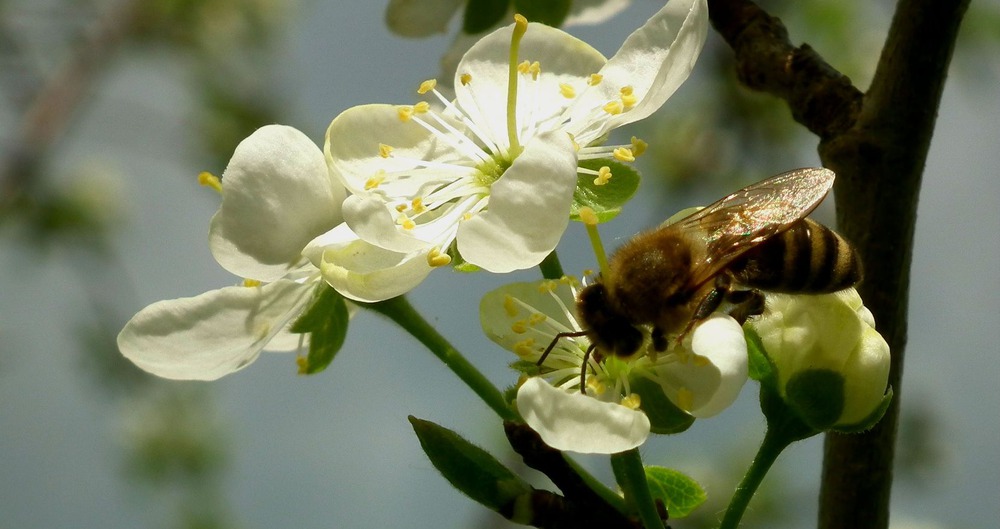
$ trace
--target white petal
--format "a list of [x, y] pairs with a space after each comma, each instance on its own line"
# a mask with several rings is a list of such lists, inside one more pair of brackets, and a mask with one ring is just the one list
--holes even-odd
[[880, 403], [887, 387], [890, 364], [890, 352], [888, 344], [874, 328], [868, 327], [863, 330], [861, 340], [851, 355], [851, 359], [845, 367], [843, 373], [845, 385], [844, 390], [845, 397], [844, 408], [837, 424], [854, 424], [861, 421], [870, 415]]
[[[403, 175], [423, 166], [422, 161], [453, 163], [464, 162], [470, 166], [466, 169], [456, 165], [455, 170], [467, 174], [472, 172], [471, 162], [450, 144], [432, 134], [414, 121], [402, 122], [399, 118], [398, 105], [372, 104], [349, 108], [334, 119], [327, 130], [325, 146], [326, 157], [332, 172], [353, 194], [367, 193], [366, 184], [381, 171], [395, 176], [388, 178], [374, 190], [388, 197], [408, 197], [422, 196], [441, 185], [456, 179], [461, 173], [442, 171], [440, 175], [432, 178], [425, 173], [419, 177], [401, 177], [394, 174]], [[378, 148], [383, 144], [393, 147], [392, 156], [383, 159]]]
[[[543, 287], [540, 281], [507, 284], [484, 295], [480, 303], [480, 320], [484, 333], [492, 340], [503, 348], [514, 351], [518, 344], [529, 338], [534, 339], [540, 353], [548, 344], [545, 340], [558, 332], [579, 330], [575, 323], [575, 299], [572, 289], [563, 282], [556, 283], [554, 292]], [[522, 322], [529, 319], [532, 312], [521, 303], [546, 316], [545, 321], [532, 329], [532, 336], [514, 330], [515, 322]]]
[[427, 263], [427, 251], [407, 253], [401, 253], [383, 249], [359, 239], [345, 223], [310, 242], [304, 253], [322, 272], [324, 278], [330, 285], [347, 298], [363, 302], [374, 302], [405, 294], [423, 281], [433, 268]]
[[310, 299], [315, 283], [305, 284], [282, 280], [259, 287], [233, 286], [207, 292], [195, 297], [161, 301], [144, 308], [129, 321], [118, 336], [118, 345], [122, 353], [139, 367], [157, 376], [174, 379], [213, 380], [241, 369], [255, 360], [272, 338], [283, 330], [289, 322], [300, 314]]
[[223, 175], [222, 182], [222, 205], [211, 221], [209, 240], [213, 255], [224, 268], [238, 276], [269, 282], [280, 277], [301, 258], [301, 250], [309, 240], [340, 222], [341, 204], [346, 194], [344, 188], [330, 177], [323, 154], [309, 138], [294, 128], [270, 124], [259, 129], [238, 145]]
[[457, 239], [459, 252], [467, 261], [489, 271], [499, 273], [528, 268], [538, 264], [554, 249], [568, 224], [570, 207], [577, 180], [577, 168], [576, 153], [567, 135], [559, 130], [538, 136], [514, 162], [492, 187], [487, 209], [460, 224]]
[[449, 21], [455, 14], [463, 0], [390, 0], [385, 12], [385, 21], [390, 30], [398, 35], [405, 37], [424, 37], [445, 31]]
[[537, 376], [529, 379], [518, 389], [517, 406], [526, 423], [541, 436], [544, 442], [553, 448], [581, 453], [612, 454], [632, 449], [642, 444], [649, 435], [650, 423], [645, 414], [615, 403], [604, 402], [574, 391], [566, 391], [553, 387]]
[[[517, 110], [517, 122], [521, 131], [522, 144], [530, 142], [530, 134], [525, 135], [523, 131], [534, 129], [532, 123], [559, 113], [573, 102], [560, 95], [559, 83], [567, 83], [582, 91], [586, 88], [589, 77], [603, 66], [606, 59], [588, 44], [560, 30], [531, 22], [520, 44], [519, 54], [520, 60], [539, 61], [543, 73], [535, 81], [528, 76], [519, 75]], [[513, 25], [509, 25], [482, 38], [464, 55], [457, 68], [454, 88], [457, 103], [496, 145], [509, 146], [507, 131], [507, 107], [508, 59]], [[471, 80], [467, 85], [459, 81], [462, 74], [471, 74]]]
[[582, 136], [588, 120], [583, 116], [578, 116], [571, 128], [581, 143], [597, 138], [614, 128], [648, 117], [664, 103], [688, 77], [704, 44], [708, 29], [708, 12], [706, 0], [671, 0], [641, 27], [628, 37], [619, 50], [600, 71], [603, 81], [592, 90], [582, 95], [580, 108], [590, 108], [618, 98], [620, 88], [632, 85], [634, 94], [639, 100], [632, 109], [601, 122], [600, 128], [587, 130], [587, 135]]
[[383, 200], [370, 195], [351, 195], [344, 201], [344, 213], [345, 221], [360, 239], [384, 249], [405, 253], [427, 249], [430, 244], [415, 237], [399, 229], [394, 221], [386, 204]]
[[[714, 367], [719, 377], [716, 387], [709, 397], [696, 405], [690, 412], [696, 417], [702, 418], [714, 416], [732, 404], [738, 396], [748, 377], [748, 357], [747, 346], [742, 328], [733, 318], [719, 313], [715, 313], [699, 324], [692, 334], [692, 349], [694, 353], [708, 359]], [[695, 381], [689, 381], [693, 387]]]

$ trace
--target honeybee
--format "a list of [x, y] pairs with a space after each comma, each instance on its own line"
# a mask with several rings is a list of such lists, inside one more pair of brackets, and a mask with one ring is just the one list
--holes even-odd
[[581, 370], [581, 390], [584, 386], [588, 355], [629, 357], [638, 352], [645, 340], [644, 328], [648, 329], [654, 351], [666, 351], [669, 336], [682, 337], [726, 301], [734, 307], [729, 313], [741, 322], [764, 311], [764, 298], [760, 291], [814, 294], [834, 292], [857, 284], [863, 276], [859, 257], [848, 242], [832, 230], [806, 217], [830, 191], [836, 175], [826, 168], [806, 168], [783, 173], [748, 186], [680, 220], [634, 236], [610, 257], [607, 273], [580, 291], [577, 298], [577, 311], [585, 330], [559, 334], [540, 357], [539, 366], [559, 338], [586, 335], [591, 342]]

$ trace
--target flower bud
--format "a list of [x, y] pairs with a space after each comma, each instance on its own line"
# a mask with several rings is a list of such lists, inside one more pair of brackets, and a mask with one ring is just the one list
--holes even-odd
[[853, 431], [870, 427], [883, 412], [890, 361], [888, 344], [874, 328], [874, 320], [855, 289], [851, 288], [836, 293], [820, 295], [768, 295], [766, 313], [751, 323], [776, 371], [777, 390], [783, 399], [809, 424], [818, 430], [833, 429]]

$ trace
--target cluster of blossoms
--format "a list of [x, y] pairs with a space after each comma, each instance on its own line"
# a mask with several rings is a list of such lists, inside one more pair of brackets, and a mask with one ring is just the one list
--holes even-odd
[[[324, 283], [355, 303], [377, 302], [405, 294], [423, 281], [431, 271], [457, 261], [500, 274], [536, 266], [554, 250], [568, 224], [580, 181], [603, 185], [614, 177], [607, 166], [592, 170], [586, 162], [607, 159], [630, 163], [646, 148], [638, 139], [624, 145], [603, 145], [610, 131], [656, 112], [688, 76], [705, 40], [708, 24], [706, 0], [671, 0], [607, 59], [584, 42], [557, 29], [519, 19], [475, 42], [459, 61], [454, 78], [454, 99], [446, 98], [433, 80], [420, 84], [417, 93], [425, 99], [410, 105], [373, 104], [349, 108], [334, 119], [327, 130], [323, 152], [300, 131], [280, 125], [264, 126], [239, 145], [220, 180], [206, 175], [205, 182], [221, 192], [221, 206], [211, 222], [209, 241], [213, 254], [223, 268], [244, 279], [243, 284], [148, 306], [129, 321], [117, 339], [122, 353], [143, 369], [166, 378], [212, 380], [250, 364], [264, 350], [303, 350], [311, 335], [291, 329]], [[491, 339], [517, 353], [525, 372], [544, 375], [523, 381], [516, 400], [520, 414], [553, 447], [574, 451], [614, 453], [639, 446], [651, 432], [668, 432], [673, 428], [657, 408], [669, 408], [688, 418], [713, 416], [733, 402], [747, 378], [747, 345], [739, 323], [720, 313], [701, 322], [685, 341], [657, 354], [647, 347], [630, 359], [588, 357], [586, 337], [560, 339], [542, 366], [534, 366], [557, 333], [582, 331], [573, 309], [577, 285], [568, 280], [509, 285], [485, 296], [481, 308], [484, 331]], [[789, 342], [761, 325], [764, 342]], [[864, 414], [849, 404], [848, 422]]]

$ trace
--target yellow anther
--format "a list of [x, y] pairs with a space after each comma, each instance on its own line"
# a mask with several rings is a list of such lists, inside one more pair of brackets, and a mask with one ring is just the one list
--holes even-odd
[[618, 147], [613, 150], [613, 157], [617, 160], [623, 162], [631, 162], [635, 161], [635, 157], [630, 149], [625, 147]]
[[555, 291], [557, 287], [557, 283], [553, 280], [547, 279], [540, 282], [538, 288], [539, 292], [544, 293], [551, 293]]
[[525, 60], [517, 65], [517, 69], [519, 73], [524, 74], [528, 74], [530, 71], [531, 64], [529, 60]]
[[404, 214], [400, 214], [396, 219], [396, 223], [401, 226], [405, 230], [410, 230], [415, 229], [416, 225], [414, 221]]
[[442, 252], [439, 247], [433, 247], [427, 255], [427, 261], [430, 267], [439, 267], [448, 265], [452, 260], [451, 256]]
[[364, 189], [367, 190], [371, 190], [378, 187], [384, 180], [386, 176], [385, 171], [380, 169], [371, 177], [365, 182]]
[[528, 71], [531, 75], [533, 80], [537, 80], [541, 70], [539, 61], [534, 61], [529, 67]]
[[308, 374], [309, 365], [307, 356], [300, 355], [296, 357], [295, 361], [297, 365], [297, 374], [302, 375]]
[[605, 112], [612, 115], [616, 115], [622, 113], [624, 109], [623, 103], [619, 100], [609, 102], [602, 107]]
[[463, 86], [467, 85], [471, 82], [472, 78], [471, 74], [467, 73], [462, 73], [459, 78], [460, 82]]
[[641, 396], [635, 393], [632, 393], [624, 397], [623, 397], [620, 403], [621, 405], [633, 410], [638, 410], [641, 405]]
[[540, 313], [534, 313], [529, 316], [528, 322], [530, 326], [535, 326], [547, 320], [547, 315]]
[[590, 75], [588, 82], [589, 86], [595, 86], [602, 82], [603, 78], [604, 77], [600, 74], [596, 73]]
[[503, 303], [503, 307], [505, 312], [508, 317], [512, 318], [516, 316], [519, 312], [519, 307], [516, 301], [513, 297], [509, 295], [505, 295]]
[[514, 32], [522, 32], [526, 31], [528, 23], [527, 19], [521, 14], [515, 13], [514, 16], [515, 25]]
[[388, 158], [393, 150], [393, 147], [385, 144], [380, 143], [378, 147], [379, 156], [383, 158]]
[[585, 206], [579, 209], [579, 215], [582, 221], [587, 225], [596, 226], [599, 222], [596, 214], [592, 208]]
[[462, 215], [462, 220], [468, 220], [472, 218], [473, 214], [471, 212], [467, 212]]
[[560, 94], [564, 97], [568, 99], [572, 99], [576, 97], [576, 93], [574, 88], [570, 85], [566, 83], [560, 83], [559, 87], [560, 89]]
[[528, 325], [526, 320], [516, 320], [511, 326], [512, 331], [517, 334], [521, 334], [525, 333], [528, 329]]
[[395, 210], [400, 213], [401, 213], [407, 209], [408, 209], [408, 205], [404, 203], [400, 203], [402, 204], [398, 204], [395, 206]]
[[427, 113], [430, 109], [430, 105], [427, 101], [422, 101], [417, 103], [417, 104], [413, 106], [413, 110], [415, 114], [422, 114]]
[[594, 185], [601, 186], [607, 184], [612, 177], [612, 174], [609, 166], [602, 166], [599, 171], [597, 177], [593, 180]]
[[436, 79], [429, 79], [422, 82], [417, 89], [417, 93], [422, 95], [436, 88], [436, 83], [437, 83]]
[[528, 338], [514, 344], [513, 349], [515, 353], [522, 358], [531, 356], [537, 352], [535, 346], [535, 340], [532, 338]]
[[625, 95], [621, 96], [622, 103], [625, 110], [630, 109], [635, 106], [638, 101], [637, 97], [633, 95]]
[[258, 287], [262, 285], [261, 281], [247, 278], [243, 280], [243, 286], [246, 287]]
[[414, 113], [414, 108], [411, 106], [407, 106], [403, 105], [398, 107], [397, 108], [397, 114], [400, 121], [404, 122], [408, 122], [412, 117]]
[[413, 213], [418, 214], [426, 210], [426, 208], [423, 204], [421, 197], [415, 197], [411, 202], [411, 206]]
[[204, 186], [209, 187], [220, 193], [222, 192], [222, 187], [221, 180], [216, 176], [208, 172], [201, 172], [198, 176], [198, 181], [200, 185]]
[[586, 276], [593, 276], [595, 272], [594, 270], [590, 269], [587, 269], [583, 270], [583, 275]]
[[685, 387], [678, 388], [678, 390], [675, 404], [684, 411], [690, 411], [693, 407], [694, 396], [692, 391]]
[[577, 280], [574, 276], [564, 275], [559, 278], [558, 282], [564, 284], [568, 285], [573, 286], [577, 284]]
[[627, 96], [632, 96], [634, 91], [633, 87], [630, 85], [629, 85], [622, 87], [620, 90], [620, 95], [624, 97]]
[[648, 144], [644, 141], [634, 136], [631, 138], [632, 152], [634, 157], [638, 157], [642, 155], [648, 148]]
[[586, 382], [588, 393], [593, 395], [598, 396], [602, 395], [606, 390], [606, 386], [595, 377], [588, 377]]

